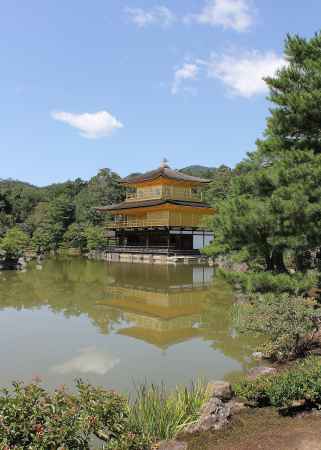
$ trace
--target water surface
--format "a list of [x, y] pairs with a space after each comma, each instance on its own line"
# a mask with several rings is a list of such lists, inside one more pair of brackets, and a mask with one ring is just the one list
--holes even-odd
[[130, 390], [134, 384], [147, 380], [155, 382], [164, 381], [171, 386], [181, 383], [187, 383], [199, 376], [214, 379], [228, 378], [244, 370], [249, 362], [249, 356], [253, 350], [253, 340], [236, 335], [231, 316], [233, 296], [229, 288], [216, 280], [210, 267], [184, 265], [163, 265], [112, 263], [75, 258], [48, 259], [41, 265], [31, 264], [25, 272], [0, 272], [0, 385], [7, 385], [13, 380], [29, 380], [39, 375], [47, 386], [52, 387], [62, 384], [71, 385], [74, 379], [80, 377], [94, 383], [117, 389]]

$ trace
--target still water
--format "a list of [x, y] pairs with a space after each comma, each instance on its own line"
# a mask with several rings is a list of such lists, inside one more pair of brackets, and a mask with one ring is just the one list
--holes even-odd
[[133, 384], [145, 381], [159, 382], [163, 381], [170, 386], [188, 382], [199, 376], [214, 379], [231, 378], [244, 371], [249, 363], [249, 356], [253, 350], [253, 340], [238, 336], [233, 328], [231, 313], [233, 302], [233, 295], [229, 288], [216, 280], [210, 267], [184, 265], [162, 265], [111, 263], [75, 258], [48, 259], [41, 265], [31, 264], [25, 272], [0, 272], [0, 385], [7, 385], [13, 380], [29, 380], [38, 375], [46, 386], [53, 387], [63, 384], [71, 385], [74, 379], [79, 377], [96, 384], [128, 391], [132, 389]]

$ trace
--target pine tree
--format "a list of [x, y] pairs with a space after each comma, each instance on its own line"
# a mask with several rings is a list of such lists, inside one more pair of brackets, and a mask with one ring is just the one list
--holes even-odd
[[218, 204], [218, 213], [214, 219], [214, 230], [216, 238], [211, 250], [213, 254], [246, 248], [250, 255], [264, 258], [267, 270], [282, 272], [286, 270], [283, 260], [284, 251], [289, 250], [296, 256], [297, 268], [302, 269], [301, 261], [305, 252], [319, 246], [321, 242], [321, 32], [309, 40], [294, 36], [287, 36], [285, 44], [286, 66], [277, 72], [276, 76], [266, 80], [270, 90], [270, 99], [273, 104], [271, 115], [268, 119], [264, 139], [257, 141], [257, 148], [235, 169], [239, 176], [233, 178], [228, 199]]

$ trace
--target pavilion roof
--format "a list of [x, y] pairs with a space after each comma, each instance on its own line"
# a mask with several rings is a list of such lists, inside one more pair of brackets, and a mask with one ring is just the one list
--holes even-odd
[[157, 200], [134, 201], [125, 201], [118, 204], [109, 205], [95, 208], [99, 211], [109, 211], [129, 209], [157, 206], [165, 204], [171, 204], [180, 206], [184, 206], [198, 208], [207, 208], [211, 207], [208, 204], [200, 202], [195, 202], [179, 200], [165, 199], [155, 199]]
[[208, 183], [212, 180], [197, 177], [190, 175], [184, 173], [176, 170], [171, 169], [167, 164], [162, 164], [160, 167], [154, 170], [150, 171], [144, 173], [139, 175], [129, 176], [121, 180], [120, 183], [128, 185], [137, 184], [148, 181], [151, 181], [161, 177], [173, 180], [185, 182], [190, 182], [194, 184], [203, 184]]
[[164, 350], [175, 344], [177, 344], [193, 338], [198, 338], [202, 336], [202, 330], [196, 328], [192, 328], [171, 330], [162, 331], [149, 329], [140, 327], [130, 327], [132, 328], [121, 329], [116, 333], [118, 334], [134, 338], [140, 340], [144, 341], [148, 343]]

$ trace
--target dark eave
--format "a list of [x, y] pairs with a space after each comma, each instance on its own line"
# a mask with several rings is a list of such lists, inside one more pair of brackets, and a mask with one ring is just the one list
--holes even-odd
[[193, 176], [174, 170], [167, 166], [162, 166], [157, 169], [150, 171], [140, 175], [135, 176], [131, 176], [120, 180], [120, 183], [128, 185], [137, 184], [148, 181], [151, 181], [161, 177], [173, 180], [184, 182], [189, 182], [201, 184], [209, 183], [211, 180], [206, 179]]
[[139, 208], [150, 207], [168, 204], [197, 208], [210, 208], [209, 204], [198, 202], [194, 202], [179, 200], [164, 200], [160, 199], [158, 200], [151, 200], [132, 202], [134, 201], [125, 201], [121, 203], [96, 208], [97, 211], [110, 211]]

